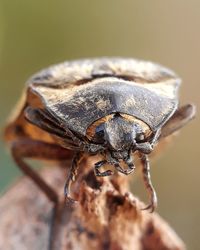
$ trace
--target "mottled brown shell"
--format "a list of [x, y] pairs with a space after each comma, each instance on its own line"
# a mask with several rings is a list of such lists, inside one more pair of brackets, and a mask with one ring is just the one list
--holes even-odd
[[101, 58], [97, 59], [89, 59], [67, 62], [50, 67], [38, 73], [29, 79], [23, 100], [18, 109], [11, 118], [7, 127], [6, 136], [8, 140], [13, 140], [19, 136], [19, 131], [17, 132], [16, 128], [21, 128], [21, 133], [26, 134], [29, 127], [34, 125], [28, 125], [23, 116], [23, 110], [28, 106], [39, 107], [47, 110], [56, 117], [68, 128], [80, 135], [85, 136], [88, 127], [95, 121], [113, 113], [118, 112], [136, 117], [144, 122], [154, 131], [161, 127], [173, 114], [177, 108], [178, 102], [177, 93], [180, 80], [173, 72], [159, 65], [153, 63], [131, 59], [115, 58]]

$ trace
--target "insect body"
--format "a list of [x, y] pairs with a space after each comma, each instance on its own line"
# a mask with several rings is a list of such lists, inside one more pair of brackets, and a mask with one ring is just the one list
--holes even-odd
[[65, 195], [69, 200], [70, 185], [75, 176], [78, 165], [85, 152], [92, 155], [100, 153], [103, 159], [95, 164], [94, 169], [96, 176], [108, 176], [114, 173], [110, 170], [103, 171], [103, 166], [108, 164], [113, 165], [116, 170], [123, 174], [128, 175], [135, 170], [134, 157], [135, 151], [139, 154], [143, 169], [143, 175], [145, 183], [150, 195], [150, 204], [146, 209], [153, 211], [157, 204], [156, 194], [150, 179], [148, 154], [152, 152], [156, 144], [165, 137], [172, 134], [183, 126], [194, 117], [195, 109], [191, 104], [179, 107], [177, 94], [180, 83], [180, 79], [171, 71], [159, 65], [147, 62], [130, 59], [114, 58], [101, 58], [67, 62], [53, 66], [33, 76], [28, 82], [26, 91], [20, 106], [9, 122], [5, 131], [5, 137], [11, 149], [12, 154], [17, 164], [25, 174], [29, 176], [46, 194], [50, 200], [57, 202], [57, 197], [53, 190], [30, 167], [23, 158], [37, 158], [57, 160], [67, 159], [71, 150], [75, 152], [70, 171], [65, 187]]

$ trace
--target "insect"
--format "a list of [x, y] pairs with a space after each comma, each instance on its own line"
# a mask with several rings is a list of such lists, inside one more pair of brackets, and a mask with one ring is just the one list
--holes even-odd
[[66, 62], [48, 68], [40, 72], [29, 79], [21, 102], [9, 121], [5, 130], [5, 138], [10, 147], [11, 153], [18, 167], [38, 185], [51, 201], [57, 203], [57, 196], [53, 189], [25, 162], [24, 158], [33, 158], [53, 160], [63, 160], [68, 158], [68, 152], [73, 150], [74, 156], [65, 186], [65, 195], [70, 201], [70, 186], [76, 175], [80, 161], [85, 153], [101, 155], [102, 160], [94, 164], [94, 173], [100, 177], [113, 175], [113, 170], [102, 171], [105, 165], [112, 165], [118, 172], [127, 175], [135, 171], [134, 157], [135, 153], [139, 154], [142, 165], [144, 182], [150, 197], [150, 203], [145, 209], [155, 210], [157, 203], [157, 197], [150, 178], [150, 168], [148, 156], [154, 149], [155, 145], [161, 140], [177, 131], [191, 120], [195, 114], [195, 106], [189, 104], [179, 107], [178, 100], [178, 91], [181, 80], [170, 70], [154, 63], [132, 59], [114, 58], [99, 58]]

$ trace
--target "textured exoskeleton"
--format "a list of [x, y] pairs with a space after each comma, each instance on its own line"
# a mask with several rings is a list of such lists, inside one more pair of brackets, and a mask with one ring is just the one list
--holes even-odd
[[29, 176], [46, 194], [51, 201], [57, 203], [57, 196], [52, 188], [33, 170], [29, 166], [23, 158], [39, 158], [53, 160], [62, 160], [68, 158], [70, 150], [75, 152], [70, 171], [65, 186], [65, 195], [70, 200], [69, 188], [77, 170], [78, 164], [85, 152], [92, 155], [100, 153], [103, 159], [95, 164], [94, 171], [97, 176], [107, 176], [113, 174], [112, 170], [100, 171], [103, 166], [107, 164], [113, 165], [116, 170], [127, 175], [134, 171], [135, 167], [133, 158], [135, 153], [139, 154], [143, 168], [143, 175], [145, 183], [150, 195], [150, 204], [146, 209], [153, 211], [157, 204], [156, 194], [150, 179], [148, 154], [152, 152], [155, 146], [161, 139], [170, 135], [181, 128], [195, 116], [195, 107], [190, 104], [179, 107], [178, 100], [178, 91], [180, 84], [180, 79], [171, 71], [159, 65], [149, 62], [131, 59], [115, 58], [101, 58], [97, 59], [89, 59], [67, 62], [53, 66], [38, 73], [29, 79], [22, 99], [9, 121], [5, 131], [5, 138], [11, 149], [12, 154], [17, 164], [25, 174]]

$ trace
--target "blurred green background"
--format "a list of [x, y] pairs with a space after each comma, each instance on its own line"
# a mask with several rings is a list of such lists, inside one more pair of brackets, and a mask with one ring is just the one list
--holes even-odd
[[[0, 123], [2, 127], [10, 111], [20, 96], [26, 79], [35, 72], [49, 65], [67, 60], [87, 57], [114, 56], [133, 57], [155, 61], [171, 68], [180, 75], [183, 80], [180, 99], [182, 103], [192, 102], [200, 107], [200, 99], [199, 95], [200, 87], [199, 83], [200, 63], [200, 1], [196, 0], [184, 1], [180, 0], [156, 1], [133, 1], [103, 0], [99, 1], [63, 0], [54, 1], [22, 0], [14, 1], [0, 0]], [[170, 223], [185, 242], [189, 249], [199, 249], [200, 211], [200, 170], [198, 157], [200, 153], [199, 145], [199, 116], [193, 122], [183, 129], [169, 149], [153, 164], [152, 173], [153, 182], [158, 194], [159, 202], [158, 212]], [[20, 174], [1, 142], [0, 147], [0, 188], [2, 192], [12, 184], [14, 179]], [[139, 177], [133, 186], [133, 190], [141, 199], [146, 199], [143, 185]]]

